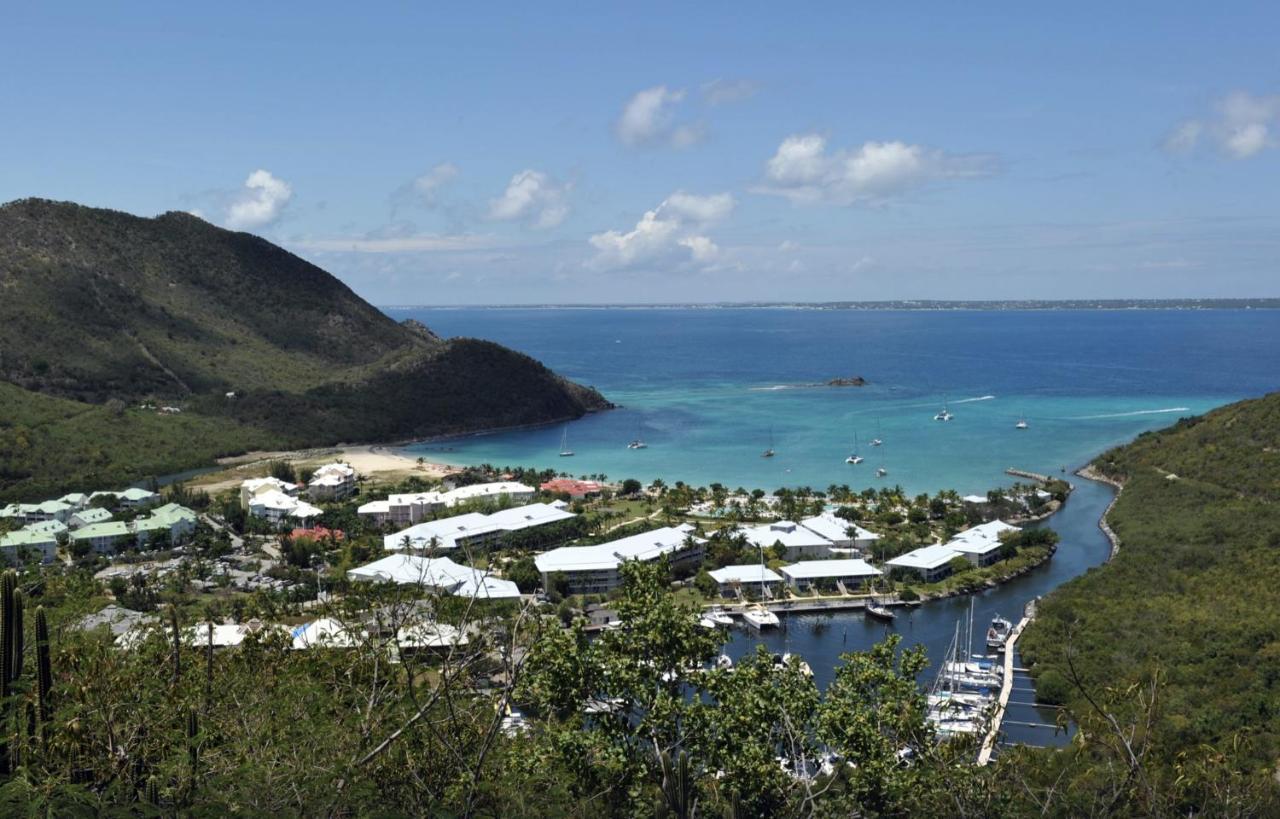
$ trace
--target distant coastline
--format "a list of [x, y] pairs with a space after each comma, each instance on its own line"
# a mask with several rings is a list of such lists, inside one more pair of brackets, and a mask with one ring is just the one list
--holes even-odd
[[1269, 310], [1280, 309], [1280, 297], [1271, 298], [1104, 299], [1024, 300], [925, 300], [873, 301], [661, 303], [643, 304], [601, 303], [470, 304], [448, 305], [378, 305], [384, 311], [475, 309], [578, 309], [585, 310], [608, 309], [642, 310], [659, 309], [727, 309], [865, 310], [874, 311], [1013, 311], [1058, 310]]

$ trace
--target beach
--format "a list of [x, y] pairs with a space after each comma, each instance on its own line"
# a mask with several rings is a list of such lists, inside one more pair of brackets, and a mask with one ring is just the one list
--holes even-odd
[[245, 479], [266, 475], [273, 461], [287, 461], [297, 467], [314, 467], [333, 461], [340, 461], [351, 465], [360, 476], [380, 482], [397, 482], [412, 477], [435, 480], [457, 472], [460, 468], [402, 454], [398, 448], [381, 445], [340, 445], [330, 448], [284, 451], [258, 451], [217, 460], [222, 468], [191, 479], [190, 486], [212, 493], [216, 493], [235, 488]]

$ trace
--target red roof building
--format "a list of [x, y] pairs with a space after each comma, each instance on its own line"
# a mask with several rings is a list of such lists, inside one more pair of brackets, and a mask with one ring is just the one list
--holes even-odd
[[295, 539], [300, 538], [308, 538], [314, 540], [318, 540], [329, 539], [335, 542], [342, 542], [345, 538], [345, 533], [341, 530], [331, 530], [325, 527], [319, 526], [311, 528], [296, 528], [292, 530], [291, 537]]
[[580, 499], [600, 494], [604, 488], [602, 484], [594, 481], [586, 481], [568, 478], [556, 478], [545, 482], [540, 485], [540, 490], [556, 494], [567, 494], [574, 499]]

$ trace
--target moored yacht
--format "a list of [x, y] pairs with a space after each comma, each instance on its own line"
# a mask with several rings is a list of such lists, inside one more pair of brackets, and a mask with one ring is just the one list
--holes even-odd
[[776, 614], [760, 604], [755, 604], [746, 608], [742, 611], [743, 621], [757, 630], [779, 626], [780, 622]]
[[574, 452], [568, 447], [567, 437], [568, 427], [566, 423], [563, 431], [561, 445], [559, 455], [561, 457], [570, 457], [574, 456]]
[[1013, 628], [1013, 623], [997, 614], [993, 619], [987, 633], [986, 644], [989, 650], [996, 651], [1003, 650]]
[[1022, 430], [1028, 429], [1028, 422], [1024, 419], [1019, 419], [1015, 424], [1015, 429]]
[[857, 435], [855, 432], [855, 441], [852, 453], [845, 459], [846, 464], [856, 465], [862, 463], [864, 459], [858, 453], [858, 448]]
[[725, 610], [717, 607], [704, 611], [703, 616], [717, 625], [725, 626], [729, 626], [733, 624], [732, 616]]

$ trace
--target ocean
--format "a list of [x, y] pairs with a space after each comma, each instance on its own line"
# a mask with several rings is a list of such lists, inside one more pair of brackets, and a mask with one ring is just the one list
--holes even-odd
[[[753, 488], [901, 485], [911, 493], [948, 489], [978, 494], [1013, 481], [1003, 471], [1009, 467], [1056, 474], [1140, 433], [1241, 398], [1259, 395], [1280, 386], [1280, 311], [1129, 310], [1125, 311], [881, 311], [789, 309], [582, 309], [392, 309], [395, 319], [417, 318], [442, 335], [489, 338], [531, 355], [571, 379], [595, 386], [622, 408], [568, 424], [573, 459], [558, 457], [562, 426], [512, 431], [412, 446], [411, 453], [447, 463], [540, 466], [572, 473]], [[808, 386], [855, 375], [868, 380], [864, 387]], [[945, 403], [955, 418], [947, 423], [932, 420]], [[639, 435], [649, 448], [630, 451], [625, 444]], [[863, 464], [846, 465], [856, 441]], [[772, 442], [776, 458], [759, 457]], [[881, 465], [890, 473], [882, 480], [873, 474]]]

